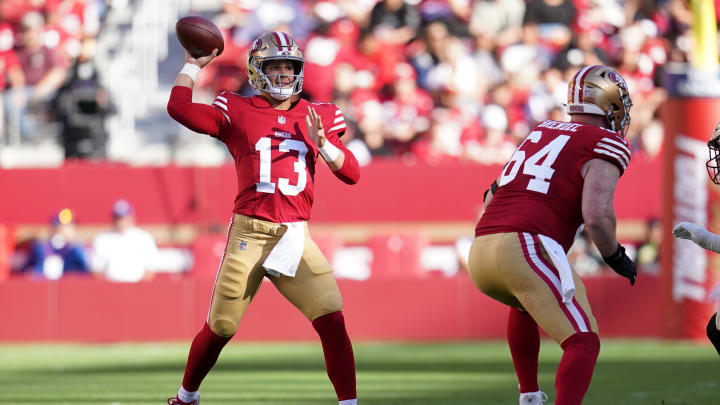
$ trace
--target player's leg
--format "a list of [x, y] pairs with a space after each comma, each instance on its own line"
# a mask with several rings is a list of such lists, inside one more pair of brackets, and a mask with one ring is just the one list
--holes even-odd
[[515, 255], [519, 255], [516, 233], [479, 236], [474, 239], [469, 258], [469, 268], [472, 279], [479, 289], [491, 297], [511, 306], [508, 319], [507, 332], [508, 343], [514, 367], [518, 378], [520, 393], [526, 397], [533, 395], [541, 396], [539, 390], [537, 378], [540, 341], [538, 326], [530, 314], [520, 309], [521, 305], [509, 290], [502, 277], [498, 263], [500, 250], [507, 254], [508, 239], [510, 240], [509, 247], [511, 253], [515, 247]]
[[296, 274], [294, 278], [283, 276], [270, 278], [281, 293], [311, 321], [321, 340], [328, 376], [333, 385], [341, 405], [353, 405], [357, 403], [355, 365], [352, 345], [346, 330], [342, 309], [342, 299], [330, 266], [316, 245], [306, 232], [306, 244], [304, 253]]
[[503, 256], [506, 260], [501, 265], [508, 284], [514, 294], [539, 325], [555, 340], [560, 344], [564, 351], [556, 376], [556, 394], [555, 405], [575, 405], [580, 404], [589, 386], [600, 346], [596, 323], [587, 300], [585, 288], [580, 279], [574, 274], [576, 292], [570, 303], [562, 303], [559, 275], [557, 271], [542, 248], [537, 236], [525, 233], [520, 233], [517, 240], [522, 250], [522, 258], [512, 255]]
[[716, 316], [719, 315], [716, 313], [711, 317], [709, 321], [706, 329], [707, 335], [709, 339], [716, 349], [720, 356], [720, 317]]
[[223, 347], [232, 338], [243, 315], [257, 291], [265, 273], [259, 263], [269, 253], [268, 243], [277, 240], [275, 236], [259, 233], [247, 227], [246, 217], [235, 215], [229, 231], [227, 244], [218, 271], [207, 320], [203, 328], [193, 340], [189, 353], [182, 385], [178, 393], [178, 402], [169, 402], [173, 404], [191, 403], [198, 398], [198, 390], [202, 381], [216, 362]]
[[540, 339], [538, 325], [529, 313], [523, 310], [517, 308], [511, 307], [508, 319], [507, 333], [508, 343], [516, 373], [518, 377], [519, 387], [521, 393], [531, 393], [539, 391], [538, 380], [537, 382], [539, 352], [540, 348]]

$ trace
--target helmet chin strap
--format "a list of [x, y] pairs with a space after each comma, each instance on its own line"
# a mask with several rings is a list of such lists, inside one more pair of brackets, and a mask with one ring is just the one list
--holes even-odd
[[273, 98], [280, 101], [286, 100], [295, 94], [297, 79], [295, 79], [291, 87], [286, 88], [282, 87], [276, 87], [272, 85], [270, 79], [265, 76], [266, 88], [265, 92]]
[[605, 116], [606, 120], [607, 121], [609, 125], [611, 130], [616, 131], [615, 125], [614, 114], [613, 114], [611, 109], [608, 109]]

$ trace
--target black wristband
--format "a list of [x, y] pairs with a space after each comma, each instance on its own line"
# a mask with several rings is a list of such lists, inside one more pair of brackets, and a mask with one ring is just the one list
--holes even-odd
[[618, 242], [618, 245], [616, 251], [611, 255], [607, 257], [603, 257], [603, 259], [606, 263], [608, 262], [615, 261], [621, 258], [624, 252], [624, 250], [620, 244]]
[[483, 195], [483, 201], [484, 203], [487, 198], [488, 192], [490, 192], [494, 195], [498, 189], [499, 187], [496, 181], [494, 181], [491, 184], [489, 189], [486, 189]]

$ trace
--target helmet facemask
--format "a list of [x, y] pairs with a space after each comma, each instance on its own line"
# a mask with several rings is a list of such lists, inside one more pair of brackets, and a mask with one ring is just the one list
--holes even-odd
[[[276, 58], [263, 58], [261, 61], [255, 58], [251, 59], [251, 63], [257, 72], [258, 80], [250, 83], [258, 90], [266, 93], [277, 100], [285, 100], [289, 98], [293, 95], [298, 94], [302, 91], [303, 84], [304, 62], [302, 59], [289, 58], [285, 57], [280, 57]], [[294, 75], [278, 75], [265, 73], [263, 69], [265, 63], [272, 60], [287, 60], [292, 63], [294, 70]], [[279, 78], [278, 82], [282, 83], [282, 77], [292, 77], [292, 84], [288, 87], [281, 86], [277, 87], [272, 84], [275, 77]]]
[[631, 121], [630, 110], [633, 104], [627, 93], [623, 91], [619, 86], [618, 91], [620, 99], [623, 104], [624, 110], [623, 116], [618, 121], [617, 112], [620, 108], [614, 104], [609, 107], [606, 113], [606, 120], [613, 131], [619, 132], [620, 136], [625, 137]]
[[718, 178], [720, 175], [720, 122], [714, 131], [713, 138], [707, 143], [709, 150], [709, 155], [710, 159], [706, 163], [707, 170], [712, 182], [720, 186], [720, 179]]

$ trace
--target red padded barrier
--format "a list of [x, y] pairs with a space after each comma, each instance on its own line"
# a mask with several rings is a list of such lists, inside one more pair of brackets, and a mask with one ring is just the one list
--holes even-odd
[[[145, 341], [191, 339], [200, 328], [205, 320], [214, 279], [160, 277], [148, 282], [134, 283], [112, 283], [90, 277], [67, 277], [58, 281], [12, 278], [0, 284], [0, 341]], [[502, 339], [505, 335], [507, 308], [480, 293], [464, 273], [455, 278], [409, 279], [393, 278], [362, 281], [339, 280], [349, 334], [356, 340], [398, 339], [403, 340]], [[603, 337], [654, 337], [659, 333], [658, 280], [654, 277], [641, 275], [636, 286], [631, 288], [625, 279], [612, 275], [584, 279], [589, 292], [589, 299]], [[235, 340], [315, 340], [315, 333], [310, 323], [278, 293], [271, 283], [264, 282], [241, 324]]]
[[395, 234], [391, 235], [376, 235], [370, 238], [368, 245], [373, 254], [371, 278], [395, 278], [399, 277], [404, 278], [411, 278], [422, 277], [424, 272], [420, 264], [420, 260], [422, 249], [428, 245], [428, 241], [423, 237], [419, 235], [409, 234]]

